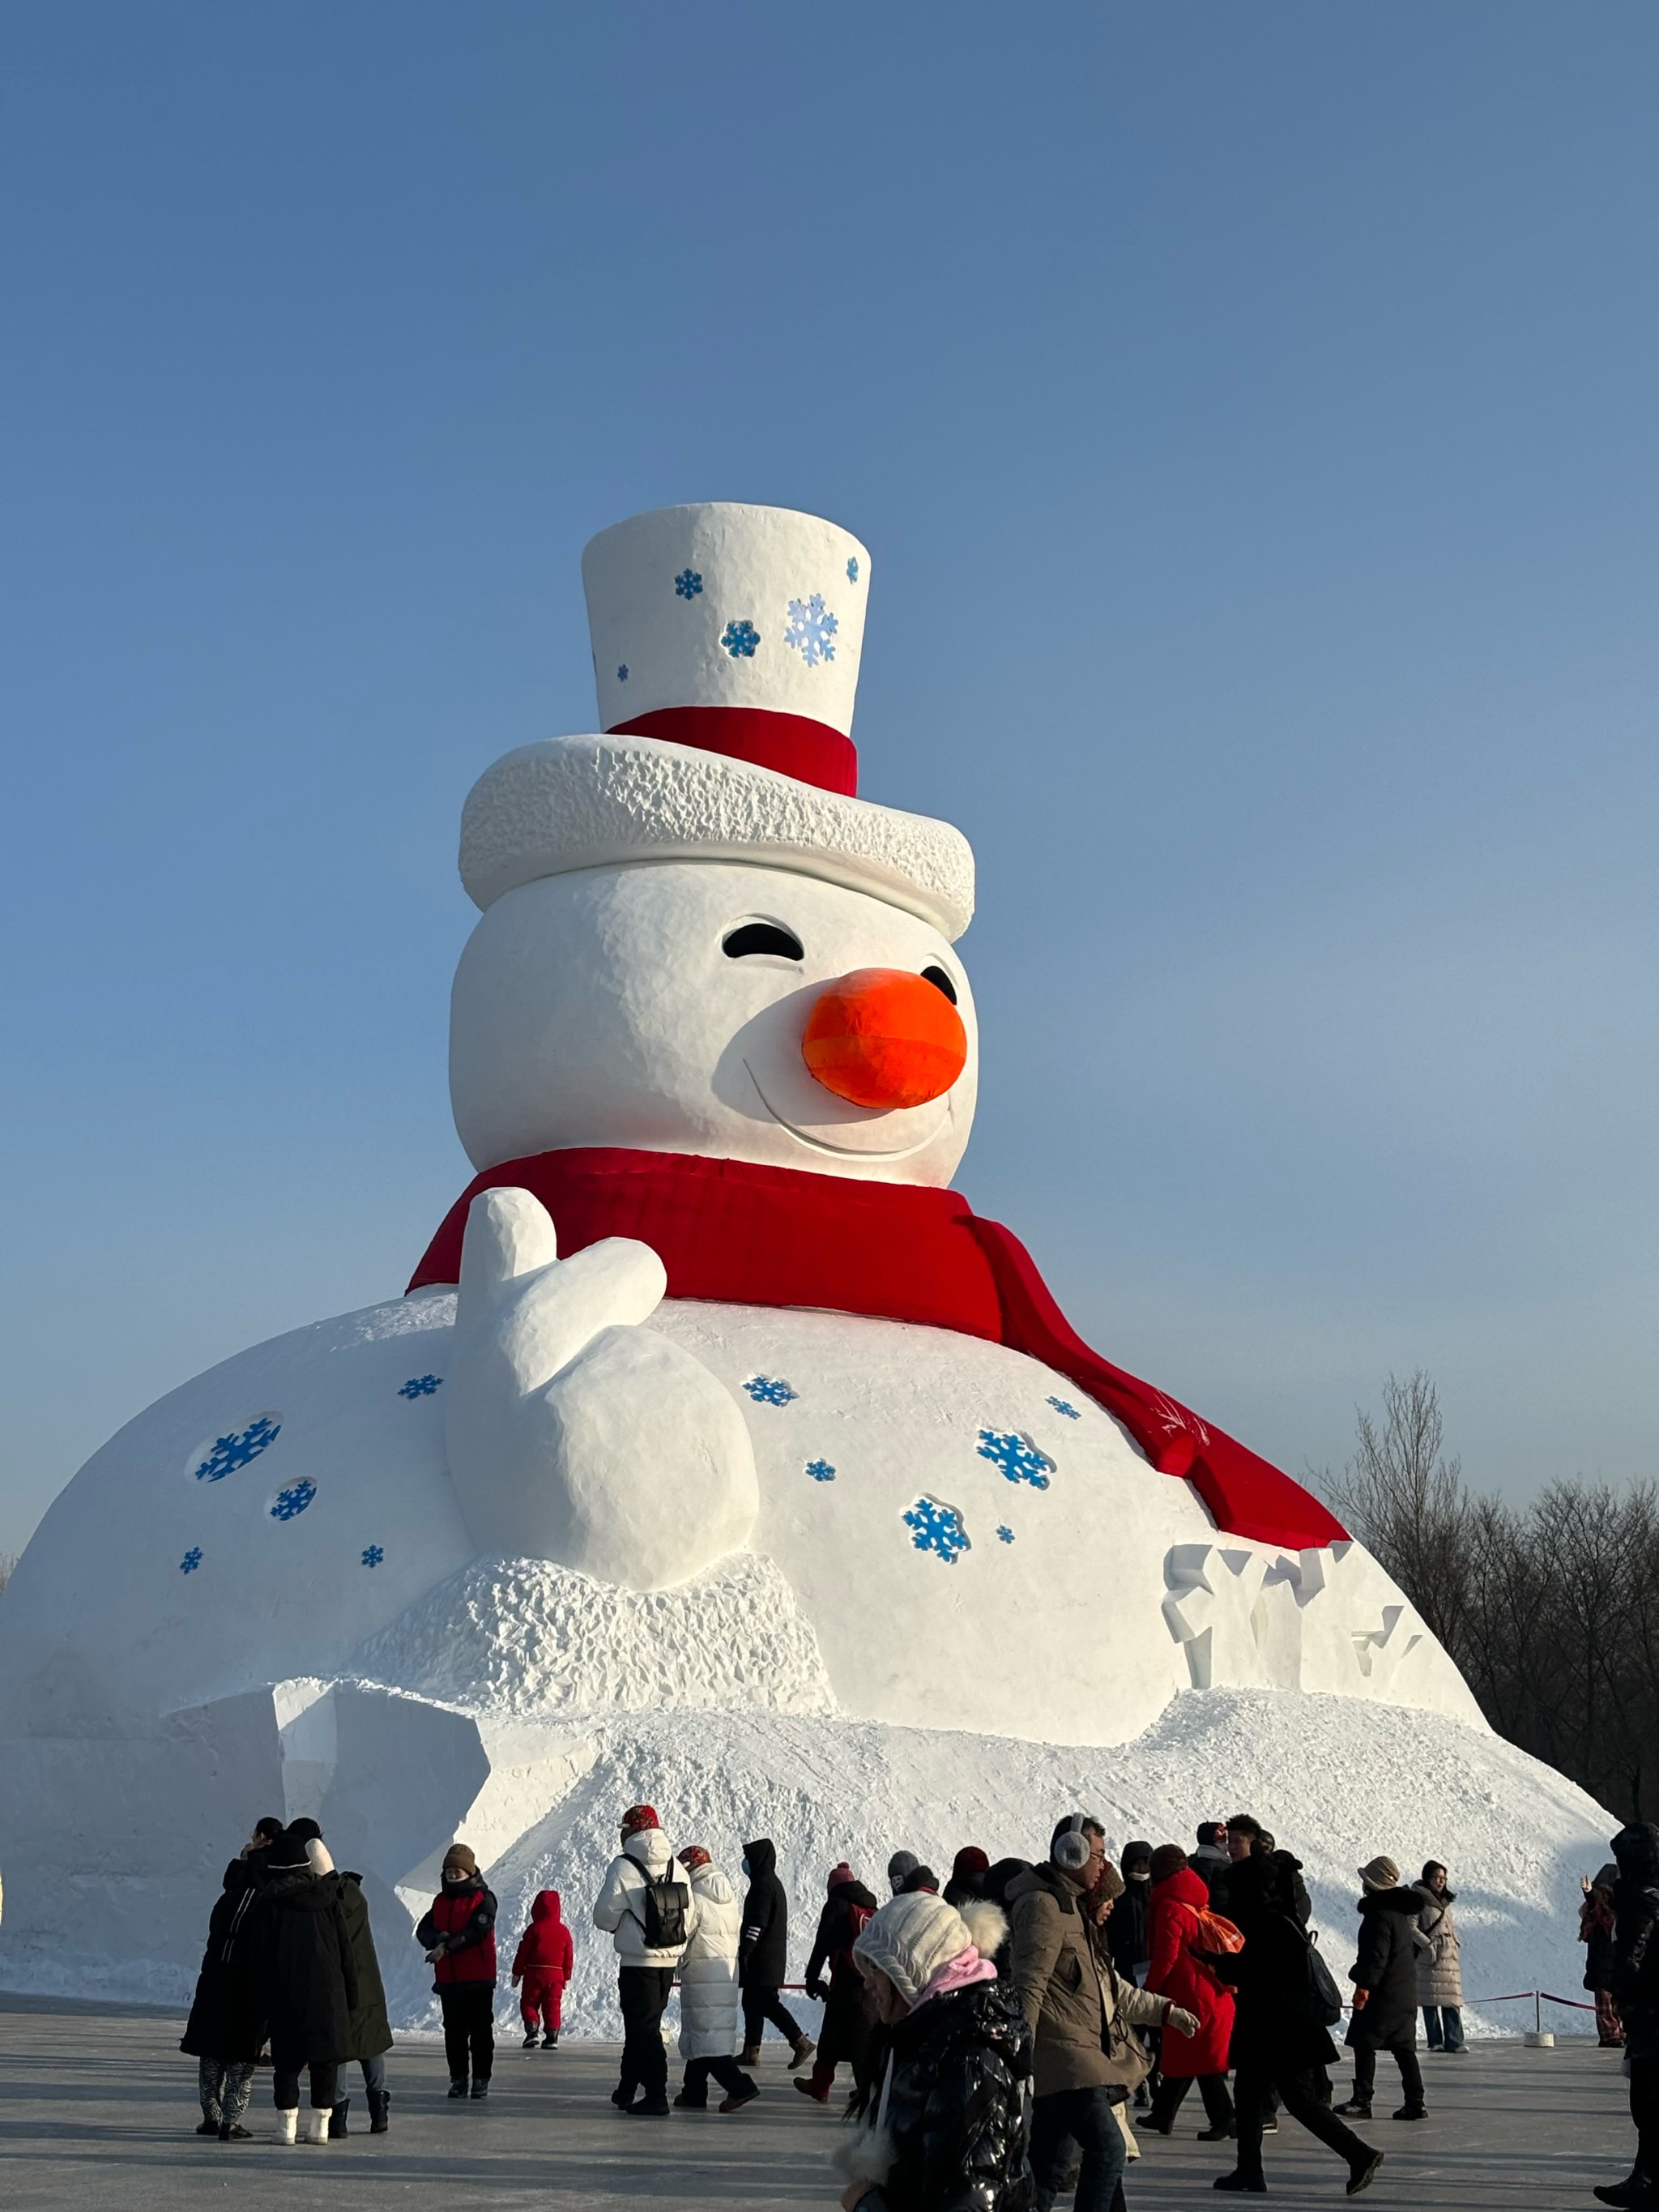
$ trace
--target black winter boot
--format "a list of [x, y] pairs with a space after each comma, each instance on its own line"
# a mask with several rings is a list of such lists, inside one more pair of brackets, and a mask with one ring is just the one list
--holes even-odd
[[1267, 2193], [1265, 2178], [1261, 2172], [1250, 2173], [1240, 2168], [1214, 2179], [1212, 2185], [1215, 2191], [1242, 2193]]
[[1592, 2192], [1601, 2203], [1622, 2209], [1620, 2212], [1647, 2212], [1647, 2209], [1659, 2206], [1659, 2190], [1638, 2172], [1634, 2172], [1625, 2182], [1595, 2187]]
[[370, 2090], [366, 2093], [370, 2115], [370, 2134], [383, 2134], [389, 2131], [389, 2106], [391, 2100], [389, 2092]]
[[469, 2094], [469, 2085], [467, 2076], [452, 2076], [447, 2094], [450, 2100], [465, 2099]]
[[347, 2123], [349, 2103], [349, 2098], [337, 2102], [331, 2109], [328, 2135], [330, 2142], [347, 2137], [349, 2131]]

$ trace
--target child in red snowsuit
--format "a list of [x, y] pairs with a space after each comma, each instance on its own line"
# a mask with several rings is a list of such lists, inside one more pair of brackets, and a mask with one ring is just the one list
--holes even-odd
[[559, 1892], [544, 1889], [533, 1900], [530, 1926], [524, 1932], [514, 1956], [511, 1983], [520, 1989], [520, 2012], [526, 2030], [524, 2048], [537, 2048], [538, 2039], [543, 2048], [556, 2047], [561, 2022], [562, 1990], [573, 1971], [574, 1948], [570, 1932], [562, 1922]]

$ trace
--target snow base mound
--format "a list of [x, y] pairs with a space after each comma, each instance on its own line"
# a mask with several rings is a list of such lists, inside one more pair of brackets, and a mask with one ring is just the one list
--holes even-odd
[[442, 1583], [359, 1648], [351, 1671], [369, 1680], [437, 1699], [520, 1715], [601, 1710], [633, 1711], [668, 1705], [828, 1716], [836, 1705], [812, 1630], [799, 1612], [791, 1587], [771, 1559], [738, 1552], [689, 1582], [665, 1590], [636, 1593], [534, 1558], [479, 1560]]
[[[482, 1635], [490, 1665], [538, 1623], [567, 1637], [552, 1657], [513, 1656], [542, 1668], [539, 1715], [355, 1678], [282, 1683], [170, 1716], [161, 1736], [134, 1747], [129, 1819], [116, 1841], [91, 1839], [75, 1810], [94, 1783], [110, 1802], [112, 1747], [44, 1738], [9, 1746], [0, 1984], [40, 1994], [188, 2002], [222, 1867], [260, 1811], [318, 1816], [338, 1863], [362, 1872], [395, 2026], [415, 2030], [436, 2024], [430, 1973], [412, 1939], [450, 1840], [470, 1842], [500, 1899], [501, 2014], [511, 2014], [506, 1974], [536, 1893], [559, 1889], [577, 1946], [566, 2029], [575, 2037], [617, 2038], [615, 1955], [589, 1917], [627, 1805], [654, 1803], [677, 1848], [702, 1843], [738, 1885], [744, 1842], [770, 1835], [790, 1896], [790, 1978], [800, 1978], [830, 1868], [844, 1858], [879, 1893], [889, 1854], [907, 1847], [943, 1874], [961, 1844], [1036, 1859], [1063, 1813], [1097, 1814], [1115, 1855], [1130, 1838], [1190, 1842], [1198, 1821], [1249, 1808], [1303, 1860], [1328, 1960], [1340, 1980], [1353, 1956], [1358, 1866], [1386, 1851], [1410, 1880], [1428, 1856], [1446, 1861], [1457, 1896], [1468, 2026], [1476, 2035], [1517, 2032], [1528, 2008], [1482, 2002], [1510, 1990], [1578, 1990], [1577, 1874], [1603, 1861], [1615, 1819], [1565, 1779], [1490, 1733], [1417, 1711], [1334, 1696], [1263, 1690], [1180, 1692], [1136, 1741], [1109, 1750], [859, 1722], [817, 1712], [702, 1711], [655, 1694], [653, 1622], [683, 1620], [650, 1598], [632, 1598], [627, 1662], [611, 1659], [617, 1618], [607, 1613], [605, 1657], [591, 1655], [589, 1599], [554, 1571], [507, 1563], [455, 1580], [447, 1606], [412, 1608], [397, 1650], [441, 1681], [457, 1636]], [[580, 1708], [611, 1668], [635, 1710]], [[489, 1623], [503, 1586], [523, 1601], [482, 1629], [469, 1625], [485, 1590]], [[717, 1610], [738, 1601], [730, 1584], [714, 1596]]]

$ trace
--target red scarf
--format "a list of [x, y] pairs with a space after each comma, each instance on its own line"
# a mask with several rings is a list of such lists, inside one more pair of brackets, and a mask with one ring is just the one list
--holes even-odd
[[1339, 1541], [1346, 1533], [1324, 1506], [1290, 1478], [1164, 1394], [1101, 1358], [1070, 1328], [1024, 1246], [1002, 1225], [978, 1218], [956, 1191], [867, 1182], [735, 1161], [613, 1148], [574, 1148], [507, 1162], [477, 1176], [449, 1212], [408, 1287], [457, 1283], [467, 1210], [479, 1192], [505, 1185], [529, 1189], [554, 1218], [561, 1252], [567, 1255], [608, 1237], [635, 1237], [649, 1244], [665, 1262], [671, 1298], [831, 1310], [945, 1328], [1005, 1345], [1060, 1371], [1119, 1419], [1161, 1473], [1189, 1479], [1221, 1529], [1248, 1540], [1294, 1550]]

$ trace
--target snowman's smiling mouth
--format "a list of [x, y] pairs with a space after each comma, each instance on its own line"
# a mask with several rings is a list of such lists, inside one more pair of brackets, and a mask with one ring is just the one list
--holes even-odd
[[745, 1059], [742, 1062], [768, 1115], [805, 1146], [822, 1152], [847, 1158], [902, 1159], [921, 1151], [934, 1141], [951, 1114], [948, 1094], [943, 1102], [943, 1111], [933, 1120], [930, 1127], [916, 1140], [899, 1146], [884, 1147], [865, 1145], [839, 1145], [805, 1130], [788, 1120], [769, 1099], [750, 1063]]

